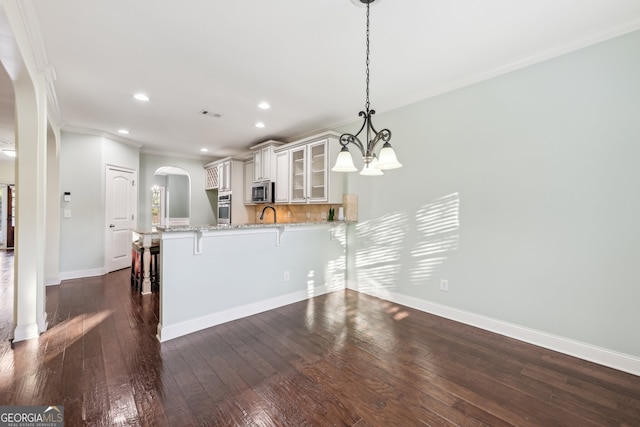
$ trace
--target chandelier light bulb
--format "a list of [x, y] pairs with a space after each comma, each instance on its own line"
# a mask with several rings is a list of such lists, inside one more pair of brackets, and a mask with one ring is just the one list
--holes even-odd
[[395, 152], [388, 142], [383, 145], [379, 155], [379, 159], [378, 168], [382, 170], [387, 170], [392, 169], [399, 168], [403, 165], [398, 162]]
[[332, 171], [339, 172], [351, 172], [358, 171], [354, 164], [352, 157], [348, 149], [344, 146], [343, 146], [336, 160], [335, 166], [332, 169]]

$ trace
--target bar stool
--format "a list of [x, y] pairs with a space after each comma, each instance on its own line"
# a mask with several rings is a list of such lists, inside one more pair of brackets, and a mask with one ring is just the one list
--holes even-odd
[[132, 242], [132, 254], [131, 277], [131, 285], [135, 291], [141, 291], [142, 287], [143, 275], [143, 264], [142, 264], [144, 248], [136, 242]]
[[159, 264], [158, 258], [160, 253], [160, 244], [155, 244], [150, 247], [151, 260], [150, 265], [150, 276], [152, 291], [159, 290], [160, 279]]

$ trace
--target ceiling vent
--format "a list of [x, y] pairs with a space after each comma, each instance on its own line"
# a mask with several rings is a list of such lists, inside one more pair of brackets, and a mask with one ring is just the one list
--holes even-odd
[[217, 113], [214, 113], [207, 110], [201, 110], [200, 113], [201, 115], [216, 118], [221, 118], [221, 114]]

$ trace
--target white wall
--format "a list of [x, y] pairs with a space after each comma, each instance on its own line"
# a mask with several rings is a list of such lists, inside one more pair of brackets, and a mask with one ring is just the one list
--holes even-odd
[[[393, 131], [393, 144], [404, 167], [379, 177], [349, 176], [349, 192], [358, 192], [360, 222], [348, 235], [352, 286], [377, 295], [391, 294], [440, 305], [640, 358], [640, 167], [640, 54], [640, 31], [480, 83], [374, 117], [375, 126]], [[441, 279], [448, 279], [449, 292], [439, 291]], [[357, 131], [358, 122], [339, 130]]]
[[[6, 160], [2, 159], [0, 162], [0, 183], [7, 184], [15, 184], [15, 160]], [[2, 156], [6, 156], [3, 153]]]
[[[138, 170], [139, 156], [137, 148], [101, 137], [67, 132], [61, 132], [60, 174], [60, 192], [71, 192], [72, 202], [64, 202], [60, 196], [61, 221], [60, 240], [60, 270], [62, 278], [67, 278], [103, 274], [104, 264], [105, 207], [105, 183], [106, 165], [113, 165]], [[62, 212], [66, 209], [71, 210], [71, 218], [64, 218]]]
[[182, 158], [146, 153], [141, 153], [140, 158], [138, 221], [138, 228], [148, 230], [151, 226], [151, 189], [154, 184], [154, 174], [157, 169], [164, 166], [178, 167], [184, 170], [190, 175], [191, 193], [190, 224], [194, 225], [217, 224], [209, 197], [217, 197], [217, 192], [205, 191], [204, 166], [207, 162], [200, 160]]
[[[277, 245], [278, 237], [277, 228], [262, 228], [216, 231], [208, 232], [202, 239], [201, 254], [194, 253], [194, 232], [162, 233], [161, 256], [160, 336], [162, 341], [218, 324], [332, 291], [344, 289], [345, 265], [345, 229], [340, 226], [333, 228], [328, 225], [286, 227], [281, 236], [281, 245]], [[285, 270], [290, 274], [285, 281]]]

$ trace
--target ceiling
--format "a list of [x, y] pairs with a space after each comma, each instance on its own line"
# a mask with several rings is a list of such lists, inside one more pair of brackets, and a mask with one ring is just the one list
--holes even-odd
[[[165, 0], [23, 0], [32, 6], [23, 10], [42, 42], [44, 63], [56, 78], [53, 82], [58, 107], [53, 109], [62, 129], [107, 135], [141, 145], [143, 150], [192, 157], [222, 157], [246, 152], [249, 146], [270, 139], [289, 141], [320, 131], [358, 120], [357, 113], [364, 107], [365, 85], [365, 7], [353, 5], [359, 0], [268, 0], [190, 0], [186, 2]], [[636, 0], [379, 0], [371, 6], [371, 106], [380, 113], [640, 28], [640, 2]], [[137, 92], [148, 94], [150, 102], [139, 102], [132, 97]], [[7, 117], [7, 103], [0, 101], [0, 117]], [[268, 111], [257, 108], [263, 100], [272, 105]], [[124, 137], [116, 132], [123, 127], [131, 131]], [[254, 127], [259, 120], [265, 124], [264, 128]], [[1, 127], [9, 120], [0, 120]]]

